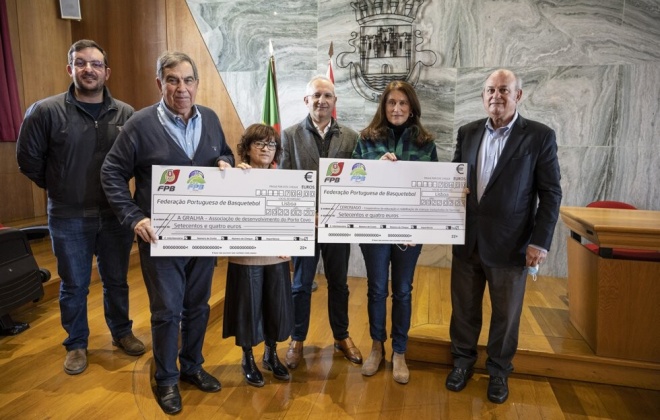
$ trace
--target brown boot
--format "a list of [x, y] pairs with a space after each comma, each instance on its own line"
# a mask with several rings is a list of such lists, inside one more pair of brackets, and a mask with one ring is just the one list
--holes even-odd
[[409, 370], [406, 364], [405, 357], [404, 353], [398, 353], [394, 352], [392, 357], [393, 367], [393, 377], [395, 381], [401, 384], [407, 384], [409, 380]]
[[290, 343], [289, 348], [286, 353], [285, 358], [285, 364], [291, 369], [295, 369], [299, 364], [302, 358], [303, 354], [303, 342], [301, 341], [292, 340]]
[[64, 371], [70, 375], [74, 375], [82, 373], [87, 367], [87, 351], [85, 348], [72, 350], [67, 352], [65, 359], [64, 366]]
[[384, 347], [384, 343], [380, 341], [373, 340], [372, 347], [371, 351], [368, 357], [364, 363], [361, 370], [362, 375], [367, 376], [373, 376], [378, 370], [381, 364], [384, 359], [385, 354]]
[[123, 350], [127, 355], [134, 356], [138, 356], [144, 354], [146, 350], [144, 345], [132, 332], [127, 335], [117, 340], [113, 339], [112, 344], [117, 347]]

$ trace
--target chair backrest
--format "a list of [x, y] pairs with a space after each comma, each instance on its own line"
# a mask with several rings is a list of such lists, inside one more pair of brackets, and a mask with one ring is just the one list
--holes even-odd
[[627, 209], [635, 210], [638, 209], [634, 206], [624, 202], [614, 201], [609, 201], [605, 200], [603, 201], [597, 201], [587, 204], [586, 208], [587, 207], [602, 208]]

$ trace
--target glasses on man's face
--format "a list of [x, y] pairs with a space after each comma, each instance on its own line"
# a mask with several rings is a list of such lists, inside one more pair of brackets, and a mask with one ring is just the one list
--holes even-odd
[[99, 60], [92, 60], [88, 61], [83, 59], [77, 59], [73, 61], [73, 66], [79, 69], [85, 69], [89, 64], [95, 70], [102, 70], [106, 67], [104, 62]]
[[269, 142], [259, 140], [253, 142], [252, 145], [258, 149], [262, 149], [265, 147], [269, 150], [275, 150], [277, 147], [277, 143], [274, 141], [267, 141]]
[[165, 79], [165, 83], [166, 83], [172, 86], [179, 86], [181, 82], [182, 83], [186, 86], [192, 86], [195, 84], [196, 80], [194, 77], [190, 76], [182, 79], [177, 77], [171, 76], [167, 76]]
[[313, 93], [315, 94], [308, 95], [306, 95], [314, 100], [314, 101], [318, 101], [322, 98], [327, 101], [332, 101], [335, 97], [335, 95], [331, 93]]

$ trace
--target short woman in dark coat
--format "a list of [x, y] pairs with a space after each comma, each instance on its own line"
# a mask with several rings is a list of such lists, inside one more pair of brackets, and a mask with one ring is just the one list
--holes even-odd
[[[267, 256], [230, 257], [228, 263], [223, 325], [223, 338], [235, 337], [236, 346], [241, 346], [243, 350], [242, 367], [245, 378], [248, 384], [258, 387], [264, 386], [263, 376], [256, 365], [251, 348], [265, 340], [265, 346], [262, 367], [273, 372], [274, 377], [280, 380], [289, 380], [289, 373], [286, 367], [281, 364], [276, 352], [277, 342], [287, 340], [291, 333], [294, 324], [289, 263], [289, 257]], [[282, 149], [279, 135], [272, 127], [262, 124], [253, 124], [246, 129], [238, 146], [238, 154], [242, 162], [235, 166], [244, 170], [272, 169], [276, 167], [276, 163]]]

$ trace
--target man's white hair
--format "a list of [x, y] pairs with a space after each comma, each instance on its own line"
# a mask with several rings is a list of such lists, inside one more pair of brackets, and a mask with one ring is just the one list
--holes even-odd
[[306, 90], [306, 95], [310, 95], [314, 93], [314, 82], [321, 80], [330, 83], [332, 86], [333, 94], [335, 93], [334, 90], [334, 84], [327, 76], [321, 75], [317, 75], [312, 78], [307, 85]]

